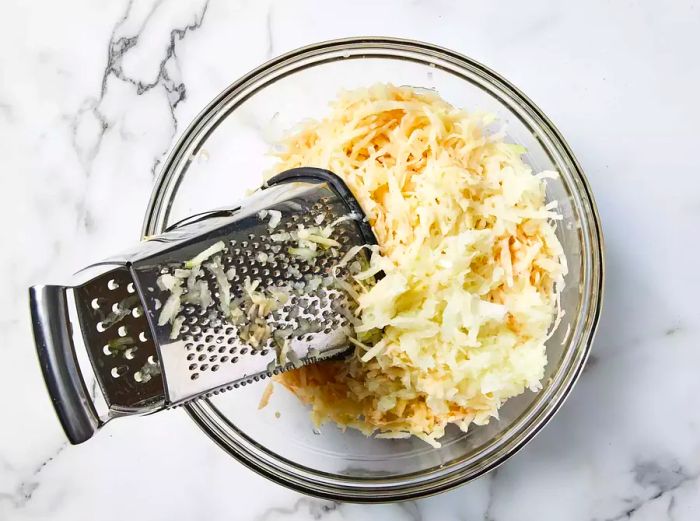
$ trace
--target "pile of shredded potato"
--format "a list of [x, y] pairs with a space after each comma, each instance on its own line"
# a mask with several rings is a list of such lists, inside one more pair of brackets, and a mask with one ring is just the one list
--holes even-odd
[[503, 133], [488, 134], [485, 130], [494, 117], [457, 110], [433, 93], [377, 84], [370, 88], [341, 94], [324, 120], [307, 122], [283, 144], [276, 171], [302, 166], [322, 167], [339, 175], [353, 192], [368, 217], [381, 247], [374, 253], [366, 275], [383, 270], [383, 278], [360, 294], [356, 329], [359, 343], [349, 360], [312, 365], [281, 375], [278, 380], [312, 408], [313, 419], [317, 425], [327, 421], [387, 438], [416, 436], [435, 446], [450, 422], [466, 430], [470, 423], [485, 425], [507, 398], [539, 388], [546, 364], [545, 341], [558, 313], [558, 300], [567, 266], [560, 243], [555, 236], [556, 202], [545, 202], [545, 178], [557, 176], [553, 171], [534, 174], [522, 159], [524, 147], [503, 142]]

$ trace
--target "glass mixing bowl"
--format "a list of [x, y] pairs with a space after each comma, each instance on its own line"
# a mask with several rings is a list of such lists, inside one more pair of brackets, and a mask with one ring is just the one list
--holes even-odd
[[417, 439], [387, 440], [368, 438], [352, 429], [342, 433], [334, 424], [314, 430], [307, 409], [279, 385], [266, 409], [257, 410], [264, 385], [249, 386], [186, 406], [191, 418], [224, 450], [250, 468], [283, 485], [311, 495], [345, 501], [377, 502], [414, 498], [449, 489], [492, 470], [530, 440], [553, 417], [581, 372], [590, 349], [601, 307], [603, 284], [603, 247], [600, 225], [590, 188], [574, 156], [554, 126], [535, 105], [506, 80], [475, 61], [451, 51], [423, 43], [387, 38], [357, 38], [320, 43], [294, 51], [266, 63], [229, 86], [196, 118], [173, 149], [159, 177], [150, 202], [143, 231], [148, 236], [185, 217], [214, 208], [230, 206], [260, 184], [262, 173], [273, 163], [269, 151], [284, 133], [306, 118], [322, 117], [339, 91], [381, 82], [433, 89], [454, 106], [493, 112], [507, 125], [509, 139], [528, 147], [527, 159], [535, 170], [558, 170], [561, 179], [548, 183], [548, 199], [557, 200], [564, 219], [557, 231], [570, 265], [561, 302], [566, 315], [547, 345], [548, 361], [542, 390], [511, 399], [500, 409], [500, 418], [466, 433], [450, 428], [438, 450]]

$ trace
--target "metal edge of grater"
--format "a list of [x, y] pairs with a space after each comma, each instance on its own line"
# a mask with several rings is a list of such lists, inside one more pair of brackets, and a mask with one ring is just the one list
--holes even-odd
[[[278, 174], [236, 208], [209, 212], [187, 218], [123, 254], [92, 265], [78, 272], [69, 286], [47, 285], [30, 287], [30, 306], [37, 352], [50, 397], [67, 436], [74, 445], [85, 441], [107, 422], [116, 417], [148, 414], [270, 377], [285, 370], [341, 355], [349, 348], [351, 301], [330, 277], [332, 269], [352, 246], [376, 244], [376, 239], [352, 193], [340, 178], [329, 171], [304, 167]], [[182, 269], [187, 261], [223, 240], [226, 248], [203, 261], [198, 283], [207, 283], [214, 300], [209, 307], [184, 302], [175, 333], [172, 324], [158, 325], [159, 315], [172, 292], [162, 287], [158, 278]], [[315, 226], [323, 226], [341, 217], [332, 236], [340, 245], [320, 250], [318, 255], [307, 261], [288, 253], [289, 243], [271, 240], [272, 235]], [[287, 292], [289, 300], [263, 317], [257, 316], [255, 306], [243, 293], [245, 280], [259, 281], [256, 291]], [[230, 299], [241, 306], [243, 319], [234, 324], [222, 311], [220, 276], [230, 277]], [[267, 219], [260, 217], [271, 210], [281, 212], [281, 221], [272, 231]], [[250, 335], [251, 323], [268, 333], [259, 338]], [[83, 372], [93, 376], [97, 383], [89, 392]], [[335, 273], [343, 279], [349, 276], [348, 266]], [[286, 359], [279, 358], [281, 344], [289, 350]], [[366, 251], [358, 257], [367, 261]]]

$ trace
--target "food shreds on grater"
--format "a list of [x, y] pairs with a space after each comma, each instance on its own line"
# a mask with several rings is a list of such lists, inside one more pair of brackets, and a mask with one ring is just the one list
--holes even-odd
[[[159, 235], [150, 237], [127, 252], [80, 270], [70, 286], [35, 286], [30, 289], [30, 302], [37, 350], [48, 390], [69, 440], [76, 445], [88, 439], [108, 420], [122, 416], [148, 414], [270, 377], [282, 371], [342, 355], [352, 346], [354, 301], [348, 258], [355, 255], [353, 264], [368, 262], [368, 246], [377, 242], [361, 208], [341, 179], [328, 171], [312, 168], [299, 168], [280, 173], [235, 208], [209, 212], [186, 219]], [[91, 373], [100, 388], [88, 391], [84, 373]]]

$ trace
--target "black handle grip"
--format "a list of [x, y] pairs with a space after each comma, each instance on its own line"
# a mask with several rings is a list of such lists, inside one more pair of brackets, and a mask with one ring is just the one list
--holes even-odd
[[71, 334], [66, 295], [66, 288], [62, 286], [35, 286], [30, 289], [30, 306], [35, 340], [38, 356], [47, 388], [55, 409], [65, 433], [72, 444], [79, 444], [90, 438], [102, 424], [99, 419], [84, 383], [77, 361]]

